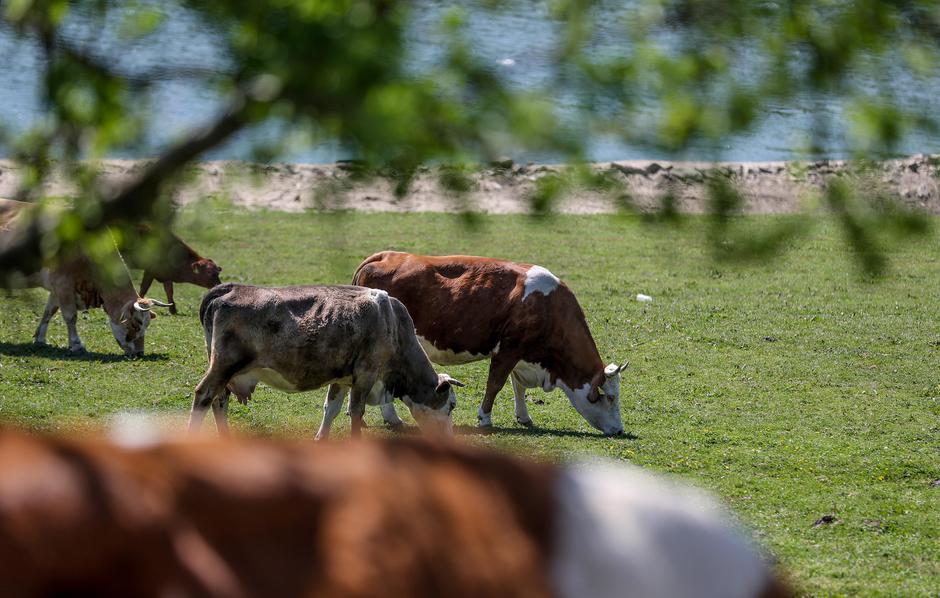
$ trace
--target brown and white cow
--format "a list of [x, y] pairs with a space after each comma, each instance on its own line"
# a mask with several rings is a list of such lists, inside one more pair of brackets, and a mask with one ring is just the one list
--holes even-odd
[[294, 442], [254, 439], [224, 442], [146, 444], [137, 428], [129, 436], [132, 446], [95, 439], [71, 440], [0, 430], [0, 596], [100, 595], [131, 596], [307, 597], [466, 598], [480, 597], [559, 598], [783, 598], [791, 595], [727, 516], [707, 497], [687, 487], [624, 465], [541, 465], [480, 449], [442, 445], [417, 439], [328, 443]]
[[[459, 364], [485, 359], [491, 359], [485, 394], [478, 411], [480, 426], [490, 426], [493, 401], [511, 374], [517, 420], [522, 425], [532, 424], [525, 402], [525, 389], [539, 387], [547, 391], [560, 388], [577, 411], [593, 426], [605, 434], [614, 435], [623, 433], [620, 409], [621, 373], [627, 365], [605, 365], [601, 359], [579, 303], [569, 288], [547, 269], [535, 265], [471, 256], [427, 256], [388, 251], [370, 256], [357, 268], [352, 284], [382, 289], [405, 304], [415, 323], [418, 337], [431, 360], [439, 364]], [[393, 407], [387, 405], [382, 408], [388, 422], [397, 423]]]
[[[112, 283], [107, 277], [100, 274], [92, 261], [79, 252], [72, 256], [60, 258], [56, 263], [19, 281], [23, 288], [46, 288], [49, 292], [47, 303], [34, 336], [34, 343], [45, 346], [48, 326], [51, 319], [60, 309], [68, 331], [69, 350], [73, 352], [84, 352], [85, 348], [77, 332], [77, 312], [102, 307], [108, 317], [112, 334], [127, 356], [143, 356], [146, 330], [150, 322], [156, 315], [150, 311], [153, 306], [170, 307], [166, 303], [139, 297], [130, 280], [120, 283]], [[0, 234], [9, 234], [16, 225], [17, 220], [33, 205], [11, 200], [0, 199]]]
[[303, 392], [330, 385], [318, 438], [328, 437], [331, 423], [342, 408], [345, 392], [349, 388], [353, 435], [359, 435], [366, 402], [375, 403], [386, 395], [402, 399], [420, 424], [452, 432], [451, 413], [457, 402], [452, 386], [463, 386], [445, 374], [437, 375], [416, 338], [412, 321], [403, 304], [380, 290], [349, 286], [301, 286], [270, 288], [228, 283], [210, 289], [199, 308], [209, 355], [209, 369], [195, 391], [189, 430], [197, 430], [211, 404], [220, 433], [227, 433], [227, 404], [230, 391], [242, 402], [247, 402], [259, 381], [288, 392]]
[[[140, 296], [145, 296], [154, 280], [162, 283], [168, 300], [171, 305], [169, 312], [175, 315], [177, 311], [174, 301], [174, 292], [173, 283], [185, 283], [194, 284], [209, 289], [221, 283], [219, 275], [222, 270], [213, 260], [203, 257], [176, 235], [168, 232], [163, 237], [159, 256], [147, 261], [132, 260], [132, 265], [144, 269], [140, 290]], [[154, 235], [153, 229], [147, 225], [142, 225], [138, 228], [143, 235]]]

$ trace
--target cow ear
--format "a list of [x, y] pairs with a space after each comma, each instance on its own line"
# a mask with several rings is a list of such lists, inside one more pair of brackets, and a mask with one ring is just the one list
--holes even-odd
[[192, 269], [195, 274], [199, 274], [200, 272], [200, 266], [199, 262], [195, 262], [192, 266]]
[[151, 314], [150, 315], [150, 319], [152, 320], [156, 318], [157, 316], [157, 314], [155, 312], [151, 311], [147, 313]]

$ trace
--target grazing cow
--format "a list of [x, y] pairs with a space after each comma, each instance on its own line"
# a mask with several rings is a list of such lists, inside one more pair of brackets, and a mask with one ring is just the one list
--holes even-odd
[[[144, 272], [140, 290], [141, 297], [146, 294], [154, 280], [163, 284], [170, 307], [170, 314], [176, 315], [177, 311], [173, 297], [174, 292], [173, 283], [190, 283], [209, 289], [221, 283], [219, 274], [223, 269], [212, 260], [203, 257], [173, 233], [167, 233], [159, 257], [147, 262], [134, 261], [133, 266], [143, 268]], [[153, 235], [152, 229], [146, 225], [142, 225], [138, 228], [142, 234]]]
[[327, 438], [332, 421], [340, 411], [346, 389], [350, 389], [350, 405], [353, 435], [359, 435], [365, 404], [387, 395], [402, 399], [420, 425], [451, 429], [451, 412], [457, 403], [452, 386], [463, 386], [445, 374], [437, 375], [415, 336], [412, 320], [403, 304], [383, 291], [349, 286], [304, 286], [269, 288], [227, 283], [214, 288], [205, 295], [200, 308], [200, 320], [204, 326], [210, 367], [195, 391], [189, 430], [196, 431], [211, 404], [220, 433], [227, 433], [227, 403], [230, 392], [246, 403], [259, 381], [288, 392], [302, 392], [330, 385], [318, 438]]
[[[112, 334], [127, 356], [141, 356], [144, 352], [145, 333], [150, 321], [157, 315], [150, 311], [153, 306], [170, 307], [166, 303], [139, 297], [129, 279], [123, 284], [109, 282], [105, 276], [100, 275], [90, 259], [80, 253], [70, 258], [64, 259], [22, 280], [23, 288], [43, 287], [50, 292], [46, 306], [34, 336], [34, 343], [45, 346], [47, 329], [51, 319], [60, 308], [68, 331], [69, 350], [73, 352], [84, 352], [85, 348], [77, 332], [77, 311], [102, 307], [108, 316]], [[22, 212], [32, 204], [10, 200], [0, 200], [0, 234], [9, 233]]]
[[[539, 266], [486, 258], [465, 256], [426, 256], [387, 251], [368, 257], [356, 271], [352, 284], [381, 289], [403, 302], [414, 320], [419, 340], [432, 361], [439, 364], [459, 364], [490, 358], [490, 368], [484, 397], [478, 411], [480, 426], [491, 427], [491, 410], [496, 396], [511, 374], [515, 403], [515, 419], [524, 426], [533, 424], [525, 403], [525, 389], [539, 387], [547, 391], [560, 387], [577, 411], [593, 426], [607, 435], [623, 434], [619, 400], [621, 375], [627, 364], [604, 366], [578, 301], [567, 286], [546, 269]], [[382, 405], [387, 422], [395, 423], [394, 407]]]
[[130, 446], [94, 439], [59, 439], [0, 430], [0, 596], [102, 595], [149, 596], [424, 598], [438, 597], [601, 598], [784, 598], [791, 593], [718, 507], [700, 493], [623, 464], [546, 466], [471, 447], [446, 446], [419, 439], [324, 443], [247, 439], [225, 442], [145, 444], [136, 430]]

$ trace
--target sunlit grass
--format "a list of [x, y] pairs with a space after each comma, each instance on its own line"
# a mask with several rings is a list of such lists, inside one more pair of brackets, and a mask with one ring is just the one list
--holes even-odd
[[[692, 479], [725, 497], [805, 591], [815, 595], [926, 595], [940, 586], [940, 488], [929, 483], [940, 476], [940, 322], [940, 245], [935, 238], [897, 248], [889, 275], [875, 283], [860, 278], [836, 228], [823, 222], [800, 245], [769, 265], [746, 269], [713, 263], [707, 249], [704, 220], [692, 220], [677, 228], [645, 226], [635, 219], [607, 216], [563, 217], [535, 220], [519, 216], [483, 217], [476, 226], [452, 216], [371, 214], [301, 215], [240, 211], [217, 207], [182, 220], [181, 235], [224, 267], [223, 279], [261, 284], [347, 283], [360, 259], [379, 249], [488, 255], [539, 263], [567, 281], [581, 301], [605, 361], [630, 359], [623, 395], [623, 420], [631, 437], [608, 439], [595, 434], [558, 393], [531, 392], [535, 432], [515, 426], [509, 385], [496, 401], [493, 435], [462, 434], [462, 440], [550, 458], [603, 455]], [[203, 289], [178, 286], [179, 317], [161, 315], [150, 328], [145, 360], [123, 360], [100, 311], [79, 318], [80, 333], [92, 356], [78, 359], [66, 353], [65, 329], [58, 315], [48, 334], [53, 348], [38, 350], [28, 345], [45, 300], [38, 290], [3, 299], [0, 321], [0, 419], [37, 430], [70, 430], [101, 425], [122, 409], [154, 411], [184, 424], [193, 389], [207, 366], [197, 312]], [[261, 387], [248, 407], [232, 405], [233, 424], [243, 433], [312, 436], [319, 423], [325, 391], [290, 396]], [[456, 421], [465, 429], [473, 427], [486, 376], [485, 363], [444, 369], [469, 385], [460, 392]], [[814, 528], [813, 522], [826, 513], [836, 515], [838, 523]], [[371, 433], [383, 433], [378, 412], [370, 412]], [[758, 230], [771, 226], [772, 217], [748, 220]], [[640, 291], [655, 298], [649, 305], [634, 301]], [[338, 418], [335, 432], [345, 434], [347, 417]]]

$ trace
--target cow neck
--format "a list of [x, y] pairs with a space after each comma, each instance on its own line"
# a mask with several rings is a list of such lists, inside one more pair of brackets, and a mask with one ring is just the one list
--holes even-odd
[[547, 359], [541, 364], [549, 373], [552, 384], [557, 386], [559, 380], [572, 390], [581, 388], [586, 384], [594, 384], [599, 375], [604, 372], [604, 365], [582, 313], [566, 321], [565, 325], [569, 328], [565, 333], [557, 335], [546, 345]]
[[[437, 387], [438, 377], [425, 352], [415, 339], [407, 344], [414, 346], [407, 347], [401, 354], [398, 365], [393, 370], [400, 376], [405, 388], [399, 388], [399, 384], [392, 382], [392, 393], [399, 398], [403, 394], [411, 394], [413, 390], [422, 386]], [[411, 395], [412, 400], [417, 398]], [[386, 381], [387, 387], [390, 381]]]
[[128, 292], [126, 289], [108, 289], [102, 288], [100, 292], [103, 308], [113, 321], [117, 322], [124, 307], [129, 303], [137, 299], [137, 294], [132, 290]]

